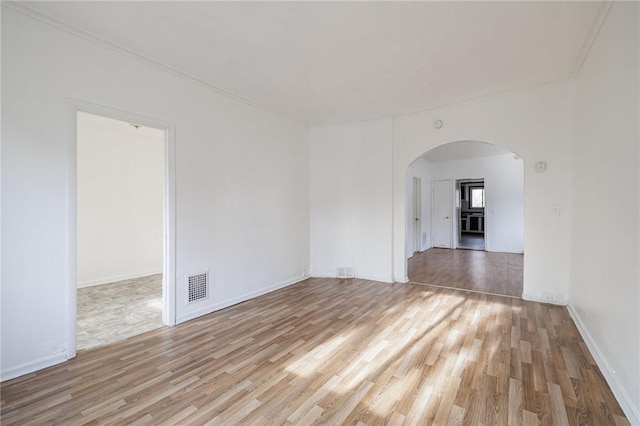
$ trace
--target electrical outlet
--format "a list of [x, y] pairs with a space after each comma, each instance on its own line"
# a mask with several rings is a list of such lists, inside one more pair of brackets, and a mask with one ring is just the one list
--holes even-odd
[[553, 303], [557, 302], [557, 293], [553, 292], [545, 291], [542, 294], [542, 300], [548, 302], [553, 302]]

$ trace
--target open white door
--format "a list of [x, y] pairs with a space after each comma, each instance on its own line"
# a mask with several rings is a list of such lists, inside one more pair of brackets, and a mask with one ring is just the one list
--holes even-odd
[[439, 180], [433, 182], [432, 209], [431, 221], [433, 246], [441, 248], [452, 248], [452, 189], [450, 180]]

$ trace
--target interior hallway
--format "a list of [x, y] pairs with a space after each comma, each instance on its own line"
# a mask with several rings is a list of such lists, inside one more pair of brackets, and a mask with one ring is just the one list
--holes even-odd
[[162, 319], [162, 274], [158, 274], [90, 287], [79, 288], [77, 292], [77, 350], [82, 350], [122, 340], [163, 326]]
[[480, 250], [485, 250], [485, 237], [484, 233], [479, 234], [475, 233], [462, 233], [458, 246], [459, 249]]
[[408, 260], [408, 272], [409, 282], [434, 285], [516, 297], [521, 297], [523, 290], [523, 261], [524, 255], [517, 254], [467, 250], [456, 250], [433, 248], [420, 253], [415, 253], [413, 257]]

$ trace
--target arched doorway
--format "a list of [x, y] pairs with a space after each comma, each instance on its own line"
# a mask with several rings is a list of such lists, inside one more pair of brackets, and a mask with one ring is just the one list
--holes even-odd
[[438, 146], [419, 156], [406, 169], [406, 255], [409, 282], [434, 285], [521, 297], [523, 281], [524, 229], [524, 162], [518, 155], [502, 147], [478, 141], [459, 141]]

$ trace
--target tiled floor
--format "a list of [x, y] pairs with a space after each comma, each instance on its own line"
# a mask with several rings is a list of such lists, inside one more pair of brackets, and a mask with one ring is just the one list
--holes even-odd
[[145, 277], [78, 289], [77, 294], [77, 350], [82, 350], [121, 340], [162, 326], [162, 273]]
[[462, 249], [479, 250], [485, 250], [485, 239], [484, 234], [468, 233], [462, 233], [458, 247]]
[[416, 253], [408, 262], [408, 274], [410, 282], [471, 290], [488, 293], [520, 297], [522, 296], [523, 282], [523, 263], [524, 255], [518, 254], [465, 250], [456, 250], [433, 248], [421, 253]]

